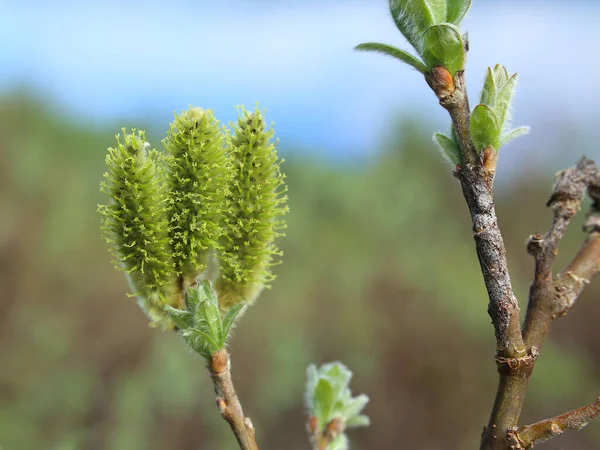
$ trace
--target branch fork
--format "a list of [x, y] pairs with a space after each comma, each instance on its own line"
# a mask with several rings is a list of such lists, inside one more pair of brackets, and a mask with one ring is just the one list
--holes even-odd
[[[457, 72], [454, 78], [448, 81], [448, 72], [437, 66], [426, 75], [427, 82], [451, 117], [463, 164], [456, 167], [455, 174], [459, 181], [471, 216], [476, 249], [489, 299], [488, 311], [495, 329], [497, 344], [496, 360], [499, 374], [499, 386], [488, 426], [484, 428], [480, 450], [528, 449], [537, 443], [561, 433], [567, 429], [577, 429], [600, 414], [600, 401], [553, 419], [522, 427], [517, 426], [528, 383], [544, 340], [554, 319], [565, 315], [588, 283], [600, 270], [600, 174], [593, 161], [583, 158], [573, 167], [557, 174], [552, 194], [547, 204], [553, 210], [554, 218], [550, 229], [545, 235], [535, 234], [528, 239], [527, 250], [535, 259], [535, 276], [531, 287], [526, 318], [522, 329], [519, 320], [519, 305], [511, 284], [504, 243], [498, 225], [492, 191], [497, 152], [488, 147], [478, 154], [472, 140], [470, 126], [470, 111], [463, 71]], [[581, 250], [564, 270], [556, 275], [552, 274], [553, 263], [558, 252], [558, 245], [574, 215], [579, 211], [586, 189], [593, 202], [592, 209], [587, 218], [584, 228], [589, 234]]]

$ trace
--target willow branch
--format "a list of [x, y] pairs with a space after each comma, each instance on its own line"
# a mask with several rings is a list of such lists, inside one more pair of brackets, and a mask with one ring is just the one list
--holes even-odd
[[472, 141], [470, 130], [470, 110], [463, 72], [457, 73], [453, 79], [448, 80], [448, 73], [442, 68], [434, 68], [426, 78], [429, 85], [435, 93], [443, 107], [449, 112], [458, 141], [462, 162], [455, 174], [460, 181], [463, 193], [471, 216], [476, 250], [489, 299], [488, 312], [494, 325], [497, 347], [496, 359], [499, 375], [499, 385], [489, 422], [482, 437], [481, 450], [510, 449], [507, 431], [517, 425], [527, 387], [527, 380], [533, 368], [537, 354], [528, 354], [522, 336], [519, 315], [519, 305], [513, 290], [507, 263], [505, 247], [496, 215], [492, 189], [495, 166], [494, 161], [485, 161], [490, 152], [482, 152], [481, 158], [477, 153]]
[[[547, 204], [553, 209], [554, 217], [550, 230], [544, 235], [532, 235], [527, 246], [528, 252], [535, 257], [535, 276], [530, 291], [530, 296], [527, 313], [523, 329], [524, 340], [528, 348], [540, 348], [549, 330], [551, 322], [557, 317], [566, 314], [567, 309], [572, 306], [584, 287], [600, 268], [600, 246], [598, 233], [600, 225], [596, 209], [600, 176], [594, 162], [584, 157], [573, 167], [558, 173], [551, 196]], [[594, 205], [586, 221], [585, 229], [591, 232], [582, 248], [565, 270], [556, 276], [552, 277], [552, 268], [559, 244], [572, 218], [579, 210], [587, 188], [594, 201]]]
[[223, 348], [213, 354], [209, 363], [209, 368], [217, 397], [216, 402], [222, 417], [228, 422], [238, 442], [240, 449], [245, 450], [259, 450], [255, 438], [255, 431], [250, 419], [244, 416], [241, 405], [234, 388], [231, 376], [230, 367], [230, 359], [228, 351]]
[[600, 417], [600, 396], [594, 403], [552, 418], [538, 422], [534, 424], [520, 427], [515, 431], [510, 431], [516, 438], [523, 449], [529, 449], [539, 443], [543, 442], [563, 433], [565, 430], [579, 430], [587, 425], [590, 421]]
[[427, 80], [439, 99], [441, 104], [449, 113], [455, 129], [461, 153], [463, 164], [457, 171], [456, 175], [461, 182], [462, 190], [470, 212], [476, 249], [489, 299], [488, 311], [492, 319], [496, 335], [498, 356], [508, 358], [517, 358], [526, 356], [519, 319], [519, 306], [513, 291], [508, 268], [504, 243], [498, 225], [490, 180], [491, 174], [481, 163], [473, 145], [470, 133], [470, 108], [464, 78], [464, 72], [458, 72], [450, 84], [445, 77], [450, 74], [443, 68], [436, 68], [428, 75]]

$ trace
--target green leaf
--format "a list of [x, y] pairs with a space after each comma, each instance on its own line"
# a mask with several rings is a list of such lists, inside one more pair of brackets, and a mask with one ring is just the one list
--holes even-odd
[[380, 43], [369, 42], [361, 44], [355, 47], [355, 50], [360, 51], [368, 51], [380, 53], [389, 56], [393, 57], [409, 65], [424, 74], [429, 70], [424, 63], [414, 56], [407, 52], [389, 45]]
[[200, 303], [194, 316], [194, 325], [208, 335], [209, 335], [214, 342], [221, 347], [224, 343], [222, 326], [219, 308], [210, 302], [205, 300]]
[[525, 135], [529, 133], [530, 129], [531, 128], [524, 126], [526, 127], [521, 127], [514, 129], [507, 133], [503, 135], [502, 136], [500, 140], [500, 146], [502, 146], [517, 138]]
[[435, 133], [433, 137], [434, 137], [434, 141], [439, 147], [441, 151], [443, 156], [451, 163], [455, 165], [462, 165], [462, 161], [459, 148], [458, 143], [450, 138], [441, 133]]
[[494, 108], [498, 119], [498, 123], [501, 129], [503, 128], [507, 120], [507, 116], [514, 93], [516, 89], [517, 79], [517, 74], [513, 74], [502, 87], [500, 84], [498, 87], [498, 92]]
[[227, 340], [229, 334], [236, 319], [241, 312], [245, 307], [245, 303], [239, 303], [230, 308], [225, 315], [223, 319], [223, 331], [224, 339]]
[[426, 30], [423, 36], [423, 44], [422, 55], [428, 67], [443, 66], [454, 76], [458, 71], [464, 69], [465, 59], [465, 54], [464, 45], [461, 33], [454, 25], [448, 24], [439, 24], [431, 27]]
[[305, 397], [306, 405], [309, 410], [314, 410], [314, 391], [317, 385], [319, 377], [317, 369], [314, 364], [310, 364], [307, 369], [307, 380], [306, 384]]
[[334, 404], [334, 391], [330, 382], [324, 378], [320, 378], [314, 391], [313, 401], [314, 409], [314, 414], [318, 421], [320, 429], [323, 429], [330, 419], [330, 417]]
[[351, 428], [369, 426], [370, 424], [370, 420], [368, 416], [364, 415], [355, 415], [349, 419], [345, 422], [346, 428]]
[[503, 66], [499, 64], [496, 64], [493, 69], [494, 74], [495, 78], [496, 84], [499, 87], [503, 86], [508, 80], [509, 77], [507, 69]]
[[494, 73], [492, 69], [488, 67], [487, 72], [486, 78], [484, 82], [484, 86], [481, 94], [481, 98], [480, 103], [486, 104], [493, 107], [495, 103], [497, 94], [497, 88]]
[[211, 336], [200, 330], [195, 328], [189, 328], [181, 333], [187, 344], [195, 351], [207, 359], [209, 359], [213, 353], [222, 348], [218, 343], [213, 340]]
[[184, 294], [184, 302], [187, 310], [193, 314], [195, 313], [197, 307], [200, 302], [200, 297], [199, 293], [197, 289], [192, 287], [186, 287]]
[[328, 445], [327, 450], [348, 450], [350, 447], [348, 439], [345, 433], [341, 433]]
[[177, 327], [181, 330], [187, 329], [192, 326], [192, 322], [193, 316], [189, 311], [185, 311], [177, 309], [168, 305], [164, 307], [169, 317]]
[[362, 394], [358, 396], [353, 398], [352, 398], [345, 403], [344, 417], [351, 418], [357, 415], [362, 411], [369, 401], [369, 396]]
[[413, 47], [420, 53], [422, 41], [422, 35], [426, 29], [435, 24], [443, 21], [446, 16], [445, 4], [445, 0], [390, 0], [389, 3], [391, 14], [398, 28]]
[[500, 130], [496, 116], [493, 110], [488, 105], [480, 104], [475, 107], [471, 116], [470, 126], [472, 139], [478, 153], [490, 146], [497, 150], [499, 147]]
[[447, 10], [446, 21], [453, 24], [458, 26], [463, 19], [466, 15], [472, 4], [472, 0], [447, 0]]
[[327, 377], [332, 384], [334, 390], [339, 391], [348, 386], [353, 374], [345, 365], [339, 362], [335, 362], [322, 366], [320, 371], [322, 375]]

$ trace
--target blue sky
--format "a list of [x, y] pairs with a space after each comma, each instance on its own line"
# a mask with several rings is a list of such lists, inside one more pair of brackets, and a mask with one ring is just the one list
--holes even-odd
[[[193, 104], [211, 108], [225, 121], [235, 118], [234, 104], [254, 105], [258, 100], [274, 121], [280, 140], [342, 158], [367, 154], [375, 149], [394, 114], [422, 115], [437, 131], [448, 127], [448, 119], [419, 74], [401, 63], [378, 55], [352, 52], [353, 45], [366, 41], [378, 41], [409, 48], [391, 20], [385, 0], [273, 1], [197, 0], [193, 1], [54, 1], [0, 0], [0, 91], [25, 86], [53, 101], [61, 110], [92, 124], [113, 124], [114, 120], [149, 118], [166, 126], [175, 111]], [[476, 1], [462, 28], [469, 31], [471, 46], [468, 64], [467, 79], [472, 98], [478, 96], [486, 66], [500, 62], [520, 75], [519, 90], [514, 107], [514, 125], [533, 125], [532, 135], [510, 145], [507, 160], [518, 158], [534, 143], [537, 151], [563, 138], [556, 131], [594, 124], [576, 143], [590, 146], [599, 140], [600, 60], [600, 1]], [[543, 151], [528, 152], [527, 158], [532, 164], [544, 158]]]

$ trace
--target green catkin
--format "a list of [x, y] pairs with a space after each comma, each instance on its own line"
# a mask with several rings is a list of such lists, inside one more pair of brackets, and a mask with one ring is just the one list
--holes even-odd
[[252, 303], [267, 284], [274, 279], [271, 268], [275, 256], [281, 255], [274, 242], [276, 237], [282, 235], [280, 231], [286, 226], [280, 217], [288, 211], [287, 198], [284, 194], [287, 190], [280, 168], [281, 163], [272, 140], [274, 133], [272, 128], [267, 128], [263, 117], [260, 111], [249, 112], [240, 107], [237, 125], [233, 125], [233, 132], [229, 144], [234, 173], [226, 211], [223, 217], [225, 231], [218, 254], [220, 265], [220, 277], [216, 286], [219, 296], [220, 307], [224, 311], [241, 302]]
[[192, 107], [176, 116], [163, 143], [168, 153], [167, 159], [169, 200], [167, 208], [170, 242], [176, 272], [186, 284], [190, 284], [207, 266], [211, 251], [217, 248], [222, 232], [221, 220], [231, 177], [231, 164], [225, 150], [225, 136], [211, 111]]
[[102, 216], [102, 226], [104, 237], [110, 244], [118, 266], [125, 271], [140, 306], [150, 318], [153, 325], [168, 326], [169, 322], [163, 310], [165, 304], [172, 303], [174, 274], [169, 251], [169, 240], [167, 232], [167, 223], [164, 209], [165, 203], [164, 190], [159, 166], [161, 157], [156, 150], [149, 151], [149, 145], [145, 140], [145, 132], [132, 130], [129, 134], [123, 129], [123, 141], [116, 135], [117, 147], [108, 149], [106, 160], [108, 169], [100, 186], [101, 191], [110, 197], [110, 203], [98, 206], [98, 210]]

